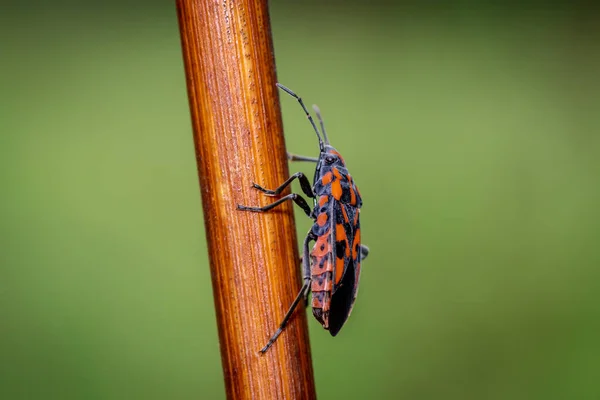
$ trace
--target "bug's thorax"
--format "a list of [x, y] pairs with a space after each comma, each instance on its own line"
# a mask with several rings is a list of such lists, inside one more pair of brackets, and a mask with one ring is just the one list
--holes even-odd
[[348, 174], [344, 159], [338, 151], [333, 147], [325, 143], [321, 148], [321, 151], [319, 157], [319, 161], [315, 170], [314, 183], [316, 187], [319, 180], [324, 176], [336, 170], [344, 176]]
[[[323, 197], [327, 195], [327, 201], [333, 201], [348, 205], [353, 207], [360, 208], [362, 204], [360, 193], [346, 167], [344, 159], [336, 149], [326, 144], [321, 146], [321, 151], [314, 178], [313, 191], [315, 195], [315, 208]], [[317, 217], [320, 211], [314, 210], [312, 216]]]

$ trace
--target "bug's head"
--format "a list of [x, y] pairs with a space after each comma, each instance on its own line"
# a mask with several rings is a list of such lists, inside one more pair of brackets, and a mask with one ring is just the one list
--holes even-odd
[[345, 167], [345, 162], [343, 158], [340, 154], [335, 148], [328, 144], [327, 144], [322, 147], [320, 157], [321, 163], [326, 166]]

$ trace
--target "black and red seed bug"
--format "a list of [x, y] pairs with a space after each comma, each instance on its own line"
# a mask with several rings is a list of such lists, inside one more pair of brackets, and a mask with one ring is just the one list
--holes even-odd
[[[253, 207], [238, 205], [238, 209], [243, 211], [264, 212], [270, 210], [288, 200], [294, 201], [315, 222], [305, 239], [303, 247], [302, 266], [304, 284], [282, 321], [279, 327], [260, 352], [265, 353], [272, 345], [284, 329], [301, 299], [307, 300], [309, 292], [312, 291], [312, 305], [313, 315], [332, 336], [336, 336], [350, 315], [357, 295], [362, 260], [367, 256], [369, 249], [361, 243], [359, 214], [362, 201], [359, 191], [346, 167], [345, 161], [335, 148], [330, 145], [319, 109], [313, 106], [320, 123], [322, 136], [300, 97], [286, 87], [278, 83], [277, 86], [296, 99], [304, 111], [319, 139], [320, 154], [318, 158], [293, 155], [289, 154], [288, 158], [292, 161], [309, 161], [317, 163], [312, 188], [306, 176], [301, 172], [294, 174], [275, 190], [268, 190], [253, 182], [253, 187], [268, 196], [277, 196], [295, 179], [299, 180], [302, 191], [314, 201], [312, 211], [304, 198], [294, 192], [264, 207]], [[315, 241], [313, 248], [309, 251], [310, 241]]]

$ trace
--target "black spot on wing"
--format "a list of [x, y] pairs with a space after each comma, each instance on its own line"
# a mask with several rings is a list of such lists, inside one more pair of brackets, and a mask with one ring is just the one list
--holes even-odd
[[351, 200], [351, 188], [347, 183], [344, 185], [342, 185], [342, 195], [340, 199], [340, 202], [345, 203], [349, 203]]
[[344, 258], [345, 253], [347, 244], [345, 240], [341, 240], [336, 242], [336, 257], [342, 259], [340, 258]]
[[[343, 224], [346, 235], [346, 238], [351, 239], [353, 236], [354, 229], [351, 225], [353, 221], [355, 214], [356, 209], [355, 208], [339, 202], [335, 202], [334, 209], [333, 208], [335, 218], [334, 222], [337, 224]], [[344, 217], [344, 213], [348, 218], [348, 222]], [[341, 240], [341, 238], [336, 238], [336, 241]]]

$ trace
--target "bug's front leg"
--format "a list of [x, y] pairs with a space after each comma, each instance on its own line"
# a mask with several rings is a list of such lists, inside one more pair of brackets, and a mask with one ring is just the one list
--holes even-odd
[[302, 190], [308, 197], [313, 198], [315, 197], [310, 183], [308, 179], [302, 172], [298, 172], [289, 177], [286, 181], [277, 188], [273, 190], [266, 189], [259, 185], [255, 183], [252, 184], [253, 188], [254, 188], [264, 193], [269, 196], [274, 196], [278, 195], [288, 186], [296, 179], [298, 179], [300, 183]]
[[[299, 180], [302, 190], [308, 197], [313, 198], [315, 197], [307, 177], [301, 172], [299, 172], [289, 177], [284, 183], [277, 188], [273, 190], [266, 189], [255, 183], [253, 183], [252, 187], [264, 193], [268, 196], [275, 196], [279, 194], [296, 179]], [[303, 209], [307, 216], [311, 217], [312, 210], [303, 197], [295, 193], [287, 195], [269, 205], [262, 207], [254, 207], [239, 205], [237, 206], [238, 210], [256, 212], [264, 212], [272, 209], [288, 200], [292, 200]]]
[[319, 158], [315, 157], [305, 156], [293, 154], [288, 152], [287, 155], [289, 160], [292, 161], [300, 161], [311, 162], [315, 162], [315, 163], [319, 161]]
[[259, 212], [265, 212], [270, 210], [280, 205], [286, 201], [291, 200], [295, 202], [299, 206], [303, 209], [307, 216], [311, 217], [311, 209], [304, 198], [299, 195], [295, 193], [287, 195], [276, 201], [268, 205], [261, 207], [253, 207], [249, 206], [237, 205], [237, 209], [242, 211]]

